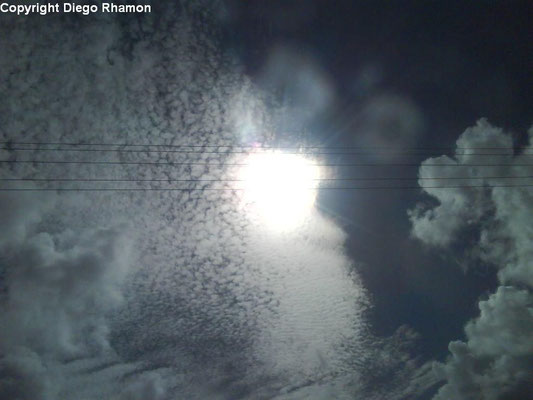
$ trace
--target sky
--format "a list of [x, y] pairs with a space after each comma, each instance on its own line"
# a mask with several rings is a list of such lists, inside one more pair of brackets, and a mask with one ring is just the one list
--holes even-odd
[[111, 399], [115, 400], [232, 399], [341, 399], [528, 400], [533, 392], [533, 162], [533, 27], [533, 5], [526, 1], [415, 2], [186, 0], [177, 2], [151, 2], [151, 13], [113, 14], [108, 13], [29, 15], [0, 14], [0, 316], [0, 399]]

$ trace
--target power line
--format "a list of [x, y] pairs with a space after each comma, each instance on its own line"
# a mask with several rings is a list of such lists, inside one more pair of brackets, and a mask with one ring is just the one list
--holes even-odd
[[[154, 153], [159, 154], [163, 153], [176, 154], [196, 154], [200, 155], [207, 154], [216, 154], [220, 155], [237, 154], [264, 154], [256, 151], [262, 148], [252, 148], [248, 150], [235, 151], [231, 150], [217, 151], [195, 150], [147, 150], [125, 149], [104, 149], [82, 148], [31, 148], [9, 147], [2, 147], [0, 150], [13, 151], [39, 151], [44, 152], [48, 151], [67, 152], [97, 152], [130, 153]], [[369, 152], [367, 151], [329, 151], [323, 152], [314, 150], [314, 151], [282, 152], [282, 154], [293, 155], [378, 155], [401, 156], [407, 155], [418, 156], [429, 156], [419, 152], [411, 152], [411, 149], [406, 149], [406, 151], [400, 152], [378, 151]], [[513, 154], [505, 153], [470, 153], [464, 152], [459, 154], [456, 153], [455, 156], [513, 156]], [[533, 156], [533, 153], [523, 153], [520, 155]], [[464, 149], [464, 151], [473, 149]]]
[[[188, 162], [160, 161], [84, 161], [62, 160], [0, 160], [0, 163], [19, 164], [81, 164], [104, 165], [161, 165], [184, 166], [200, 165], [217, 167], [232, 166], [249, 166], [249, 163], [224, 163]], [[412, 167], [428, 166], [443, 167], [473, 167], [480, 166], [489, 167], [512, 166], [528, 166], [533, 167], [533, 163], [513, 163], [471, 164], [453, 164], [405, 163], [327, 163], [325, 164], [309, 164], [309, 166], [324, 167], [348, 167], [352, 166], [367, 167], [395, 167], [399, 166]]]
[[[243, 191], [247, 189], [243, 188], [0, 188], [0, 192], [17, 191], [27, 191], [31, 192], [46, 191], [52, 191], [65, 192], [69, 191], [82, 192], [95, 192], [110, 191], [119, 192], [142, 191], [186, 191], [190, 192], [199, 191]], [[304, 188], [310, 190], [375, 190], [395, 190], [418, 189], [453, 189], [462, 188], [466, 189], [481, 188], [491, 188], [495, 187], [504, 188], [520, 188], [533, 187], [533, 185], [470, 185], [448, 186], [370, 186], [348, 187], [332, 187]]]
[[8, 141], [0, 141], [0, 145], [10, 146], [15, 145], [52, 146], [102, 146], [125, 147], [146, 147], [181, 148], [227, 148], [250, 149], [271, 149], [275, 150], [292, 149], [357, 149], [361, 150], [366, 149], [372, 150], [383, 149], [392, 149], [399, 150], [403, 149], [420, 150], [492, 150], [510, 150], [510, 148], [502, 146], [482, 147], [431, 146], [417, 147], [413, 147], [409, 148], [397, 146], [303, 146], [285, 146], [255, 145], [240, 145], [233, 143], [229, 144], [205, 145], [172, 144], [140, 143], [104, 143], [100, 142], [92, 143], [66, 142], [30, 142]]
[[[122, 178], [0, 178], [0, 181], [9, 181], [54, 182], [170, 182], [242, 182], [246, 179], [144, 179]], [[477, 180], [484, 179], [532, 179], [533, 175], [527, 176], [493, 176], [471, 177], [416, 177], [412, 178], [394, 177], [368, 177], [346, 178], [316, 178], [312, 181], [406, 181], [429, 180], [468, 180], [473, 179]]]

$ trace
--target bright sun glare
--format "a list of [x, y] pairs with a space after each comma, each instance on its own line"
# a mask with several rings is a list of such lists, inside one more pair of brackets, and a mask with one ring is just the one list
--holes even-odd
[[275, 152], [271, 153], [255, 153], [248, 156], [240, 172], [244, 193], [244, 200], [246, 204], [254, 214], [261, 217], [262, 222], [272, 227], [280, 229], [292, 229], [302, 222], [312, 209], [314, 204], [320, 169], [304, 156]]

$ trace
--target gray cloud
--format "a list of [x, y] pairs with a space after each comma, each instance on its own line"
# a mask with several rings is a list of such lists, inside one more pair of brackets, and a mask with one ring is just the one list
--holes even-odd
[[22, 345], [38, 350], [39, 352], [50, 351], [61, 357], [76, 357], [91, 348], [101, 349], [107, 346], [107, 329], [102, 320], [102, 315], [120, 301], [120, 291], [117, 286], [122, 280], [128, 268], [128, 246], [115, 230], [99, 230], [98, 231], [77, 233], [67, 231], [53, 235], [43, 232], [29, 238], [18, 249], [9, 251], [5, 257], [6, 269], [7, 302], [1, 318], [4, 328], [1, 335], [2, 342], [5, 346]]
[[[121, 302], [120, 286], [129, 268], [129, 240], [117, 230], [89, 230], [78, 232], [67, 230], [58, 233], [40, 232], [28, 222], [38, 220], [36, 212], [43, 204], [33, 199], [11, 206], [19, 210], [23, 204], [31, 218], [18, 218], [19, 225], [10, 225], [11, 231], [19, 233], [16, 242], [3, 243], [2, 251], [3, 255], [0, 267], [2, 274], [2, 293], [0, 305], [0, 324], [2, 328], [0, 335], [0, 398], [55, 398], [62, 378], [49, 366], [60, 360], [66, 360], [109, 350], [108, 334], [110, 329], [104, 316]], [[13, 200], [11, 196], [2, 196], [5, 203]]]
[[[531, 151], [533, 131], [529, 131], [530, 143], [515, 155], [511, 136], [482, 119], [473, 127], [466, 130], [458, 140], [455, 158], [444, 156], [427, 160], [420, 166], [419, 177], [443, 176], [468, 178], [460, 183], [466, 185], [485, 185], [484, 189], [423, 189], [438, 201], [438, 205], [428, 208], [421, 206], [409, 213], [413, 226], [413, 235], [429, 244], [443, 247], [454, 243], [465, 228], [475, 227], [479, 233], [478, 240], [473, 252], [482, 260], [497, 267], [501, 286], [488, 299], [479, 302], [480, 316], [468, 323], [465, 328], [466, 340], [449, 343], [451, 357], [443, 364], [436, 364], [435, 369], [447, 382], [436, 395], [435, 399], [471, 399], [475, 398], [496, 399], [513, 396], [513, 391], [523, 392], [525, 386], [530, 385], [533, 351], [530, 338], [533, 330], [533, 296], [531, 290], [533, 284], [531, 262], [533, 251], [530, 244], [533, 238], [532, 228], [533, 200], [531, 192], [527, 187], [506, 188], [501, 185], [528, 183], [523, 179], [508, 180], [498, 177], [507, 176], [527, 176], [532, 174], [533, 170], [528, 164], [527, 151]], [[429, 165], [442, 163], [457, 163], [456, 167], [441, 167]], [[473, 167], [462, 164], [495, 164], [489, 167]], [[483, 156], [478, 154], [490, 154], [497, 151], [499, 155]], [[426, 179], [419, 184], [432, 186]], [[439, 181], [442, 186], [453, 182]], [[489, 176], [494, 178], [476, 178]]]
[[398, 149], [404, 149], [414, 146], [424, 126], [423, 116], [417, 106], [409, 99], [403, 96], [388, 94], [381, 94], [370, 98], [363, 106], [354, 125], [357, 135], [354, 139], [356, 144], [363, 147], [378, 148], [371, 156], [384, 162], [399, 159]]
[[41, 220], [42, 214], [53, 202], [53, 196], [41, 196], [37, 197], [29, 194], [16, 194], [4, 193], [0, 198], [0, 217], [3, 222], [3, 234], [0, 240], [0, 246], [4, 247], [9, 245], [18, 244], [25, 239], [27, 233], [27, 229]]
[[41, 359], [37, 354], [26, 348], [21, 348], [13, 349], [0, 360], [0, 398], [5, 399], [13, 399], [28, 400], [38, 398], [46, 399], [53, 398], [54, 391], [49, 374]]
[[148, 399], [161, 400], [167, 398], [167, 393], [169, 381], [167, 377], [164, 376], [166, 371], [159, 371], [155, 370], [144, 373], [141, 376], [135, 377], [135, 381], [129, 383], [117, 399], [120, 400], [141, 400]]
[[279, 46], [270, 50], [267, 60], [259, 75], [259, 82], [262, 87], [275, 93], [280, 109], [277, 118], [278, 131], [276, 133], [277, 139], [289, 141], [302, 140], [295, 134], [316, 121], [318, 115], [330, 109], [335, 102], [335, 90], [330, 78], [310, 52], [288, 46]]

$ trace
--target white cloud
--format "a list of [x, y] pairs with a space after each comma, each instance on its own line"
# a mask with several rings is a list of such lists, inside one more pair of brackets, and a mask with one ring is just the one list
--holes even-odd
[[452, 357], [444, 364], [437, 364], [435, 368], [438, 374], [449, 382], [440, 389], [436, 399], [460, 399], [481, 398], [489, 400], [498, 400], [524, 382], [530, 382], [530, 376], [533, 365], [533, 346], [530, 333], [533, 332], [533, 297], [530, 291], [522, 290], [507, 286], [501, 286], [488, 300], [479, 302], [480, 316], [466, 324], [466, 342], [458, 341], [450, 343], [449, 347]]
[[[455, 159], [444, 157], [430, 159], [422, 163], [419, 172], [420, 177], [442, 176], [467, 178], [458, 183], [453, 181], [438, 181], [442, 185], [485, 185], [485, 189], [423, 189], [438, 201], [438, 206], [426, 208], [422, 206], [410, 212], [414, 236], [429, 244], [444, 247], [459, 239], [461, 230], [469, 226], [477, 226], [480, 233], [475, 252], [484, 261], [497, 267], [501, 287], [486, 300], [479, 302], [480, 315], [465, 326], [466, 341], [450, 342], [451, 357], [443, 364], [436, 364], [436, 370], [447, 382], [436, 395], [436, 399], [496, 399], [524, 390], [524, 385], [530, 384], [530, 372], [533, 365], [533, 348], [530, 341], [533, 330], [533, 269], [531, 263], [533, 252], [531, 245], [533, 238], [533, 195], [529, 187], [517, 187], [509, 188], [500, 186], [527, 184], [529, 180], [500, 178], [507, 176], [531, 176], [533, 169], [529, 165], [527, 153], [532, 150], [533, 131], [530, 131], [530, 143], [515, 155], [511, 136], [482, 119], [473, 127], [466, 130], [458, 140]], [[441, 167], [429, 165], [441, 163], [458, 163], [456, 167]], [[470, 166], [466, 164], [493, 164], [494, 166]], [[431, 186], [430, 182], [421, 180], [419, 184]]]
[[[334, 379], [340, 375], [357, 384], [358, 370], [374, 362], [367, 343], [375, 341], [366, 329], [364, 311], [369, 302], [349, 258], [344, 252], [345, 233], [333, 222], [316, 213], [301, 231], [278, 237], [254, 225], [240, 212], [233, 192], [150, 192], [142, 193], [92, 193], [55, 195], [48, 206], [38, 198], [0, 197], [1, 205], [6, 204], [6, 230], [14, 240], [5, 241], [7, 256], [2, 259], [3, 276], [1, 341], [3, 377], [1, 393], [29, 398], [162, 398], [180, 396], [190, 399], [274, 396], [312, 383], [329, 382], [340, 396], [345, 388]], [[112, 20], [101, 19], [94, 23], [56, 21], [46, 26], [31, 18], [2, 28], [1, 45], [9, 47], [9, 57], [1, 58], [5, 79], [1, 79], [0, 118], [3, 122], [1, 137], [29, 141], [168, 143], [217, 145], [271, 138], [273, 124], [263, 98], [227, 56], [220, 54], [207, 32], [209, 26], [175, 13], [170, 5], [169, 12], [157, 20], [123, 21], [122, 27]], [[232, 177], [232, 170], [202, 167], [75, 166], [49, 165], [17, 165], [2, 171], [3, 176], [76, 178], [80, 177], [139, 178], [205, 178]], [[46, 153], [25, 152], [29, 158], [92, 160], [96, 158], [117, 161], [191, 159], [195, 156], [164, 153]], [[312, 94], [328, 86], [311, 70], [306, 80], [318, 79]], [[231, 159], [204, 153], [199, 159], [214, 162]], [[412, 362], [406, 370], [416, 375], [419, 366]], [[322, 110], [326, 100], [310, 105]], [[365, 366], [352, 362], [364, 358]]]

